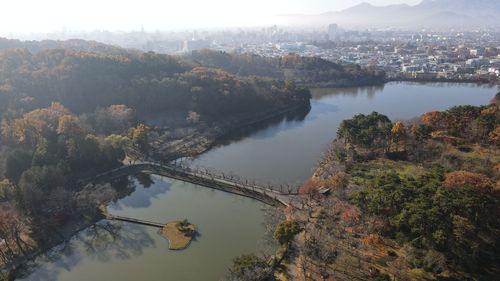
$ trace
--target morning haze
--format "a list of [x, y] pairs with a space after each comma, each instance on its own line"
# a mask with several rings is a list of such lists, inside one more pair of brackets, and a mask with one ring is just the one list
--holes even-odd
[[216, 28], [260, 26], [276, 24], [275, 16], [283, 14], [317, 14], [330, 11], [339, 11], [353, 6], [363, 2], [367, 2], [377, 5], [384, 5], [404, 3], [416, 4], [419, 0], [387, 0], [365, 1], [350, 0], [330, 1], [324, 0], [302, 1], [298, 0], [286, 1], [282, 0], [274, 1], [232, 1], [226, 0], [204, 1], [199, 0], [173, 1], [146, 0], [142, 1], [129, 0], [125, 1], [112, 0], [108, 1], [75, 1], [50, 0], [46, 1], [5, 1], [2, 5], [2, 10], [7, 12], [0, 18], [0, 32], [5, 35], [12, 33], [25, 33], [52, 32], [64, 30], [81, 31], [106, 30], [113, 31], [127, 31], [140, 30], [142, 26], [148, 31], [165, 30], [173, 30], [197, 28]]
[[45, 0], [3, 2], [0, 20], [0, 281], [139, 281], [295, 281], [498, 280], [500, 273], [500, 52], [500, 0], [346, 1], [262, 1], [193, 1], [79, 1]]

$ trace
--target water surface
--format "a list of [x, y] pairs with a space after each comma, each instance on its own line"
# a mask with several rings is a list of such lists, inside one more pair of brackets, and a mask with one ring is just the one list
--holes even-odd
[[200, 234], [187, 249], [180, 251], [169, 251], [167, 240], [158, 235], [156, 228], [119, 222], [113, 223], [111, 228], [101, 222], [102, 227], [93, 227], [75, 236], [65, 248], [52, 251], [48, 256], [38, 261], [40, 265], [25, 280], [48, 281], [77, 281], [100, 280], [136, 281], [141, 280], [155, 281], [174, 280], [219, 280], [225, 273], [233, 258], [243, 253], [251, 253], [271, 248], [262, 240], [265, 230], [263, 224], [262, 204], [257, 201], [186, 183], [157, 176], [152, 176], [154, 183], [146, 189], [136, 181], [137, 188], [134, 193], [109, 207], [109, 213], [157, 222], [169, 222], [186, 218], [197, 226]]
[[480, 86], [473, 84], [392, 82], [383, 86], [336, 89], [312, 89], [311, 109], [305, 118], [288, 119], [284, 118], [257, 130], [246, 134], [243, 139], [240, 135], [232, 142], [228, 141], [197, 158], [193, 165], [212, 167], [222, 171], [231, 172], [249, 179], [255, 179], [261, 182], [300, 184], [310, 177], [313, 169], [325, 148], [335, 137], [338, 126], [342, 120], [349, 118], [358, 113], [370, 113], [374, 111], [387, 115], [392, 120], [416, 118], [428, 111], [443, 110], [453, 106], [466, 104], [475, 105], [486, 105], [499, 90], [496, 86]]
[[[148, 220], [164, 222], [186, 218], [198, 225], [201, 234], [186, 251], [169, 251], [166, 241], [158, 235], [157, 229], [127, 224], [117, 224], [118, 228], [112, 235], [103, 230], [95, 231], [91, 229], [75, 237], [65, 251], [51, 251], [50, 260], [41, 260], [40, 264], [26, 280], [70, 281], [103, 280], [109, 281], [166, 280], [185, 281], [220, 280], [234, 256], [266, 249], [262, 238], [264, 234], [262, 204], [252, 200], [177, 181], [153, 177], [155, 183], [144, 189], [139, 183], [136, 191], [109, 208], [112, 213]], [[413, 83], [390, 83], [380, 87], [367, 87], [344, 89], [323, 89], [313, 90], [313, 98], [310, 111], [278, 119], [234, 135], [194, 161], [193, 165], [211, 167], [262, 182], [287, 183], [300, 183], [307, 179], [325, 147], [331, 142], [341, 121], [358, 113], [368, 113], [375, 111], [388, 115], [392, 120], [415, 118], [428, 111], [442, 110], [455, 105], [469, 104], [476, 105], [487, 104], [499, 88], [464, 84], [433, 83], [429, 84]]]

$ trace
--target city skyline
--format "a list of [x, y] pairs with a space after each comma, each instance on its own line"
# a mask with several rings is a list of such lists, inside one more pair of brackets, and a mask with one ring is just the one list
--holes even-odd
[[207, 1], [191, 0], [171, 2], [163, 2], [154, 0], [132, 1], [105, 1], [89, 0], [84, 3], [74, 1], [70, 3], [61, 0], [37, 1], [23, 0], [25, 1], [10, 1], [2, 4], [4, 11], [12, 11], [0, 17], [0, 35], [5, 35], [16, 33], [52, 32], [65, 30], [72, 31], [90, 31], [94, 30], [127, 31], [144, 29], [149, 31], [162, 30], [173, 30], [195, 28], [247, 27], [268, 25], [276, 23], [275, 15], [290, 14], [318, 14], [331, 11], [339, 11], [356, 5], [365, 2], [375, 5], [408, 4], [413, 5], [418, 4], [422, 0], [353, 0], [329, 1], [324, 0], [302, 1], [297, 0], [287, 1], [281, 0], [272, 2], [261, 0], [251, 1], [233, 1], [225, 0]]

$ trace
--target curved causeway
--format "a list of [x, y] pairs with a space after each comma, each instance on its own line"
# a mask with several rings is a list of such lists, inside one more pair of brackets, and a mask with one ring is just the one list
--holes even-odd
[[232, 178], [202, 170], [194, 170], [190, 168], [169, 164], [165, 164], [150, 162], [142, 162], [140, 163], [127, 165], [98, 175], [90, 179], [83, 180], [82, 183], [98, 183], [107, 182], [125, 176], [141, 173], [158, 175], [218, 190], [246, 197], [260, 201], [271, 206], [282, 206], [286, 207], [291, 206], [297, 206], [302, 200], [299, 194], [290, 190], [286, 193], [272, 189], [271, 187], [264, 187]]

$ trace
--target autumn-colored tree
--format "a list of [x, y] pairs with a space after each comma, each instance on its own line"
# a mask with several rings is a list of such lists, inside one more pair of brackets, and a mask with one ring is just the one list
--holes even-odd
[[398, 147], [399, 143], [404, 142], [407, 136], [407, 132], [405, 127], [403, 123], [399, 121], [397, 121], [393, 126], [391, 130], [391, 132], [392, 142], [396, 144], [396, 150], [398, 150]]
[[80, 121], [76, 116], [70, 115], [65, 115], [61, 117], [60, 116], [57, 129], [57, 133], [61, 135], [64, 135], [68, 137], [78, 137], [82, 136], [83, 132], [82, 125], [81, 127]]
[[493, 181], [486, 176], [482, 174], [474, 173], [466, 171], [456, 171], [445, 174], [445, 178], [443, 183], [446, 188], [450, 189], [464, 187], [466, 186], [476, 188], [479, 190], [484, 190], [488, 191], [492, 189], [495, 185]]
[[495, 130], [490, 133], [489, 135], [489, 139], [494, 145], [499, 146], [500, 146], [500, 125], [498, 126], [496, 126]]
[[491, 105], [489, 106], [485, 109], [481, 111], [481, 115], [495, 114], [495, 113], [499, 112], [499, 106], [497, 105]]
[[37, 109], [25, 114], [20, 118], [14, 120], [9, 124], [3, 122], [2, 129], [2, 133], [4, 137], [10, 137], [14, 138], [14, 141], [22, 145], [29, 150], [35, 150], [40, 142], [42, 142], [44, 138], [50, 137], [52, 132], [56, 130], [59, 124], [59, 120], [62, 116], [69, 115], [69, 111], [59, 103], [53, 102], [50, 107], [46, 108]]
[[337, 172], [335, 175], [323, 181], [325, 187], [335, 189], [344, 189], [348, 186], [350, 178], [350, 177], [347, 173], [343, 172]]
[[13, 135], [16, 141], [27, 149], [34, 149], [42, 138], [43, 137], [45, 124], [40, 120], [29, 118], [22, 118], [14, 120], [12, 127]]
[[299, 193], [302, 194], [312, 194], [316, 193], [321, 186], [321, 182], [317, 180], [311, 179], [310, 179], [304, 183], [299, 189]]
[[428, 112], [422, 115], [421, 120], [423, 124], [433, 127], [434, 129], [438, 129], [440, 126], [440, 122], [442, 117], [442, 113], [437, 111], [432, 111], [434, 112]]
[[346, 190], [349, 184], [350, 178], [350, 177], [347, 173], [343, 172], [337, 172], [336, 174], [331, 177], [327, 179], [322, 181], [322, 184], [327, 188], [331, 189], [335, 194], [341, 198], [345, 198], [346, 194]]
[[380, 235], [375, 234], [371, 234], [362, 239], [362, 243], [370, 252], [379, 257], [388, 255], [387, 254], [387, 248], [386, 244], [384, 240]]
[[40, 124], [46, 127], [50, 130], [56, 130], [59, 123], [59, 118], [65, 115], [69, 115], [70, 113], [63, 105], [57, 102], [53, 102], [49, 107], [45, 108], [36, 109], [24, 115], [24, 119], [32, 120], [36, 120], [40, 121]]
[[358, 223], [360, 221], [361, 217], [361, 212], [358, 207], [355, 206], [347, 203], [343, 204], [342, 204], [340, 216], [342, 220], [346, 225], [351, 226]]
[[148, 153], [149, 149], [148, 133], [148, 129], [146, 125], [144, 124], [139, 124], [139, 125], [132, 129], [131, 132], [131, 137], [133, 145], [138, 148], [141, 153], [146, 154]]
[[131, 125], [135, 117], [135, 111], [131, 108], [125, 105], [112, 105], [108, 107], [96, 110], [95, 117], [95, 123], [96, 131], [103, 133], [120, 133], [127, 130]]

